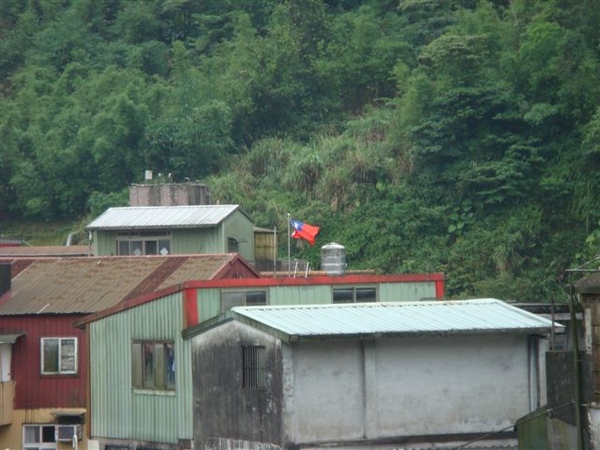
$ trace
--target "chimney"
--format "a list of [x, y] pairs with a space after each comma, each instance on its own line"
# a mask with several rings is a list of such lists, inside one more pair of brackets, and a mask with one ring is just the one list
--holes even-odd
[[11, 263], [2, 262], [0, 265], [0, 296], [11, 289]]

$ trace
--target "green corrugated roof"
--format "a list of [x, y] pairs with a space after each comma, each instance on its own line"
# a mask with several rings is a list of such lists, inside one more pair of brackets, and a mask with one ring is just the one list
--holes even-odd
[[501, 333], [548, 333], [552, 327], [552, 321], [495, 299], [475, 299], [469, 300], [412, 302], [316, 305], [308, 306], [286, 306], [234, 307], [231, 312], [232, 318], [272, 333], [290, 341], [314, 338], [369, 337], [431, 334], [435, 335]]

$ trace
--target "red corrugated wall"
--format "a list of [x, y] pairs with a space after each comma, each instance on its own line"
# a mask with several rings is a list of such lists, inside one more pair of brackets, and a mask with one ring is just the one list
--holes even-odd
[[[83, 330], [73, 327], [74, 322], [84, 316], [80, 315], [50, 315], [42, 316], [0, 316], [0, 329], [25, 332], [24, 336], [19, 337], [13, 347], [12, 356], [12, 378], [16, 381], [15, 404], [15, 409], [59, 408], [72, 407], [86, 407], [86, 374], [87, 346], [86, 337]], [[78, 337], [78, 375], [41, 375], [40, 342], [41, 337]]]

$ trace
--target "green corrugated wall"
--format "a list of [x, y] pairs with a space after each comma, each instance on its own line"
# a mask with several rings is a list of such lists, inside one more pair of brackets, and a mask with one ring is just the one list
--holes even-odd
[[436, 293], [435, 282], [429, 282], [394, 283], [382, 283], [379, 287], [379, 297], [378, 301], [383, 302], [395, 302], [416, 301], [420, 301], [425, 299], [434, 300], [436, 299]]
[[[199, 228], [179, 229], [171, 229], [171, 254], [202, 253], [228, 253], [227, 237], [235, 237], [238, 241], [240, 255], [250, 262], [254, 262], [254, 225], [241, 211], [235, 211], [231, 216], [225, 219], [220, 226]], [[116, 231], [95, 230], [92, 248], [95, 256], [107, 256], [116, 254]]]
[[[302, 286], [282, 286], [266, 287], [268, 294], [268, 304], [273, 305], [327, 304], [332, 302], [332, 285], [304, 285]], [[422, 282], [400, 283], [382, 283], [378, 285], [379, 291], [378, 296], [378, 302], [390, 302], [419, 301], [425, 299], [434, 300], [436, 293], [435, 282], [430, 281]], [[220, 289], [199, 289], [197, 293], [197, 303], [200, 321], [219, 315], [221, 311], [221, 300]], [[262, 289], [257, 287], [251, 289]]]
[[[183, 326], [182, 295], [177, 293], [89, 324], [90, 340], [92, 437], [101, 438], [135, 439], [177, 444], [178, 439], [192, 439], [192, 393], [190, 341], [181, 340]], [[132, 389], [131, 356], [131, 343], [135, 339], [173, 340], [175, 344], [176, 384], [175, 392], [156, 392]]]

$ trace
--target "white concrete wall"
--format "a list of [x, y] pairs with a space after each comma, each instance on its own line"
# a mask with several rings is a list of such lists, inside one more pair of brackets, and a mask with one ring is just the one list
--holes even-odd
[[600, 449], [600, 405], [592, 403], [588, 410], [588, 417], [590, 438], [591, 444], [591, 448], [596, 449]]
[[362, 360], [359, 343], [355, 341], [330, 341], [307, 345], [303, 344], [293, 347], [291, 352], [285, 352], [289, 359], [283, 363], [284, 379], [284, 425], [287, 442], [316, 442], [336, 440], [341, 436], [346, 440], [361, 439], [364, 434], [363, 427], [364, 421]]
[[537, 392], [537, 386], [531, 386], [530, 367], [527, 337], [510, 335], [482, 336], [469, 337], [428, 337], [367, 341], [304, 343], [297, 344], [285, 353], [284, 372], [285, 412], [295, 412], [285, 416], [286, 439], [298, 444], [311, 442], [462, 433], [483, 433], [497, 431], [511, 425], [520, 417], [530, 412], [531, 391]]

